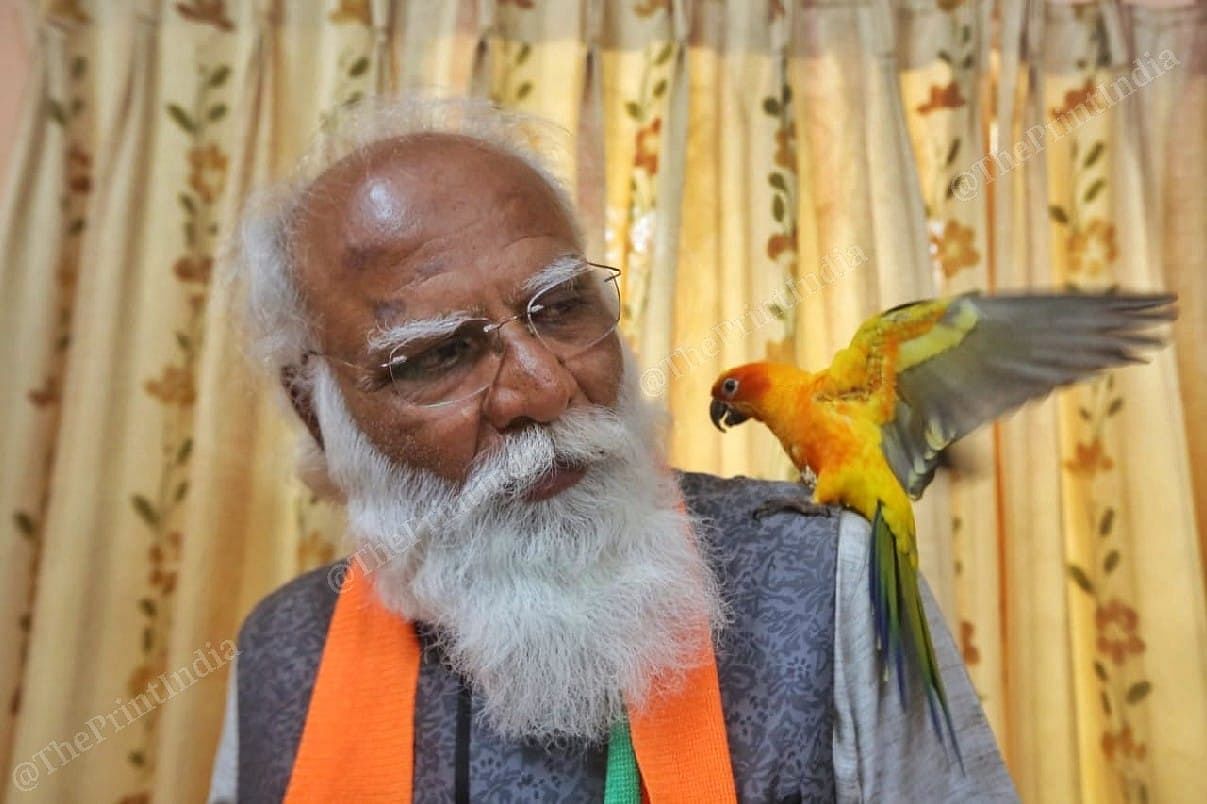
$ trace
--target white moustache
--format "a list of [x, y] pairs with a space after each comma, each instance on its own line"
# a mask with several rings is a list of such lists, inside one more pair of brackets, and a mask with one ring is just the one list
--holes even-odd
[[548, 476], [560, 468], [581, 467], [586, 469], [610, 459], [626, 457], [627, 430], [621, 417], [613, 410], [599, 406], [571, 409], [550, 425], [534, 425], [522, 431], [505, 436], [498, 448], [480, 456], [474, 463], [461, 490], [461, 510], [495, 500], [513, 500], [521, 497]]

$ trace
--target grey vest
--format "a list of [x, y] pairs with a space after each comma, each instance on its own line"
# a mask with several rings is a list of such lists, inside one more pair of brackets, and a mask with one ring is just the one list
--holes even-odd
[[[832, 801], [835, 797], [832, 761], [834, 602], [839, 517], [806, 517], [788, 510], [759, 519], [753, 511], [778, 500], [804, 497], [804, 488], [793, 484], [683, 473], [678, 475], [689, 512], [696, 519], [733, 618], [716, 648], [721, 695], [738, 796], [742, 802]], [[263, 600], [247, 618], [240, 633], [238, 674], [239, 802], [280, 802], [289, 780], [336, 596], [327, 582], [329, 566], [298, 577]], [[501, 740], [485, 727], [476, 706], [461, 722], [469, 727], [469, 789], [472, 800], [494, 802], [602, 802], [606, 747], [569, 745], [554, 750]], [[416, 803], [454, 801], [458, 708], [467, 700], [458, 677], [447, 670], [420, 623], [416, 628], [424, 647], [416, 704], [413, 789]]]

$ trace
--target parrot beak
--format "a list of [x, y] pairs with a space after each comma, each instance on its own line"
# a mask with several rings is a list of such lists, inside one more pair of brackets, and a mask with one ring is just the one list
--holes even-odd
[[712, 422], [720, 432], [725, 432], [725, 427], [731, 427], [746, 421], [749, 417], [740, 413], [729, 406], [724, 402], [714, 399], [710, 405], [710, 417]]

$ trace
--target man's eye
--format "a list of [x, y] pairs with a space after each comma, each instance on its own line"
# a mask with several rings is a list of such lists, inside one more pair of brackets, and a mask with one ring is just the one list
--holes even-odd
[[478, 345], [473, 338], [458, 337], [434, 346], [391, 366], [391, 377], [396, 381], [421, 380], [456, 369], [478, 352]]
[[581, 294], [565, 294], [555, 298], [541, 299], [531, 312], [532, 317], [538, 321], [555, 322], [573, 317], [582, 312], [588, 303]]

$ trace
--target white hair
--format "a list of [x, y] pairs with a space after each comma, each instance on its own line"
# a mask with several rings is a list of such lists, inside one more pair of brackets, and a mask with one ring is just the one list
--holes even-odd
[[276, 382], [308, 384], [309, 371], [293, 371], [308, 350], [317, 349], [304, 302], [294, 277], [299, 218], [317, 179], [335, 164], [351, 159], [366, 159], [374, 143], [437, 134], [467, 138], [523, 161], [546, 183], [573, 227], [580, 249], [584, 240], [565, 177], [556, 176], [549, 165], [566, 163], [568, 133], [549, 121], [496, 107], [486, 100], [410, 94], [392, 98], [369, 98], [339, 111], [320, 132], [290, 177], [250, 195], [223, 259], [225, 279], [235, 284], [233, 296], [241, 307], [250, 357]]
[[[346, 411], [339, 387], [324, 364], [315, 374], [315, 401], [335, 479], [347, 495], [349, 526], [361, 548], [355, 556], [385, 605], [404, 616], [433, 625], [449, 666], [472, 682], [490, 726], [507, 738], [602, 741], [628, 704], [640, 706], [646, 696], [680, 685], [684, 671], [700, 660], [702, 643], [724, 624], [724, 608], [705, 553], [658, 446], [658, 408], [639, 394], [631, 355], [626, 348], [625, 382], [618, 407], [574, 407], [554, 422], [506, 435], [503, 445], [478, 461], [460, 488], [423, 470], [396, 465], [374, 448]], [[523, 491], [561, 463], [588, 467], [583, 480], [553, 497], [536, 503], [523, 499]]]

